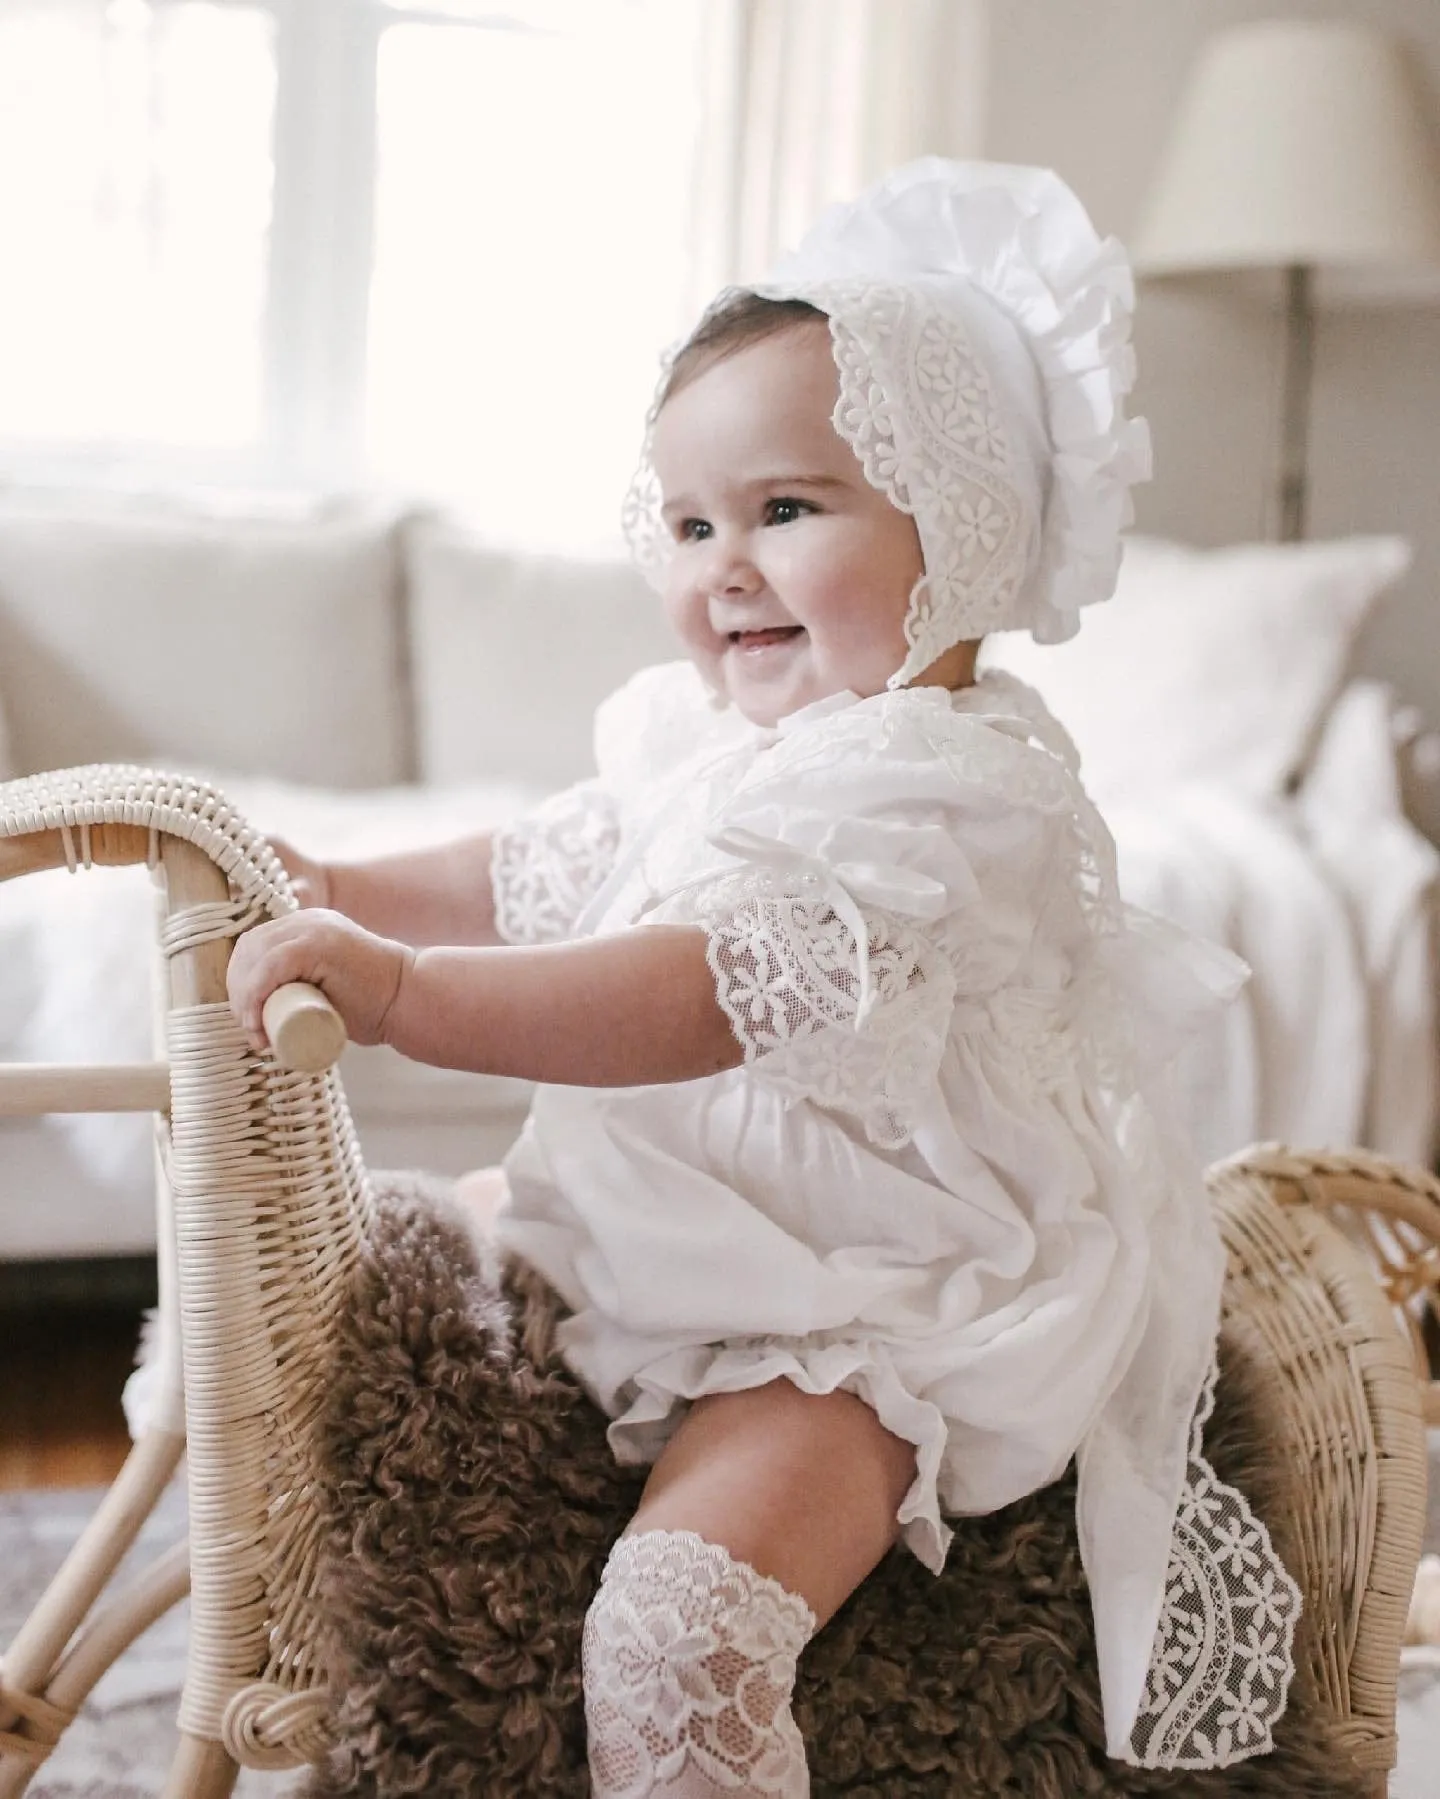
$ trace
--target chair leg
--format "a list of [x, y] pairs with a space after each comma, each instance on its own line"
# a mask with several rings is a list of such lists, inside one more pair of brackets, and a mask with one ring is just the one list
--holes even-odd
[[[4, 1692], [36, 1698], [46, 1693], [57, 1665], [167, 1485], [183, 1453], [184, 1437], [171, 1432], [151, 1429], [137, 1442], [100, 1506], [6, 1653], [0, 1699], [0, 1730], [27, 1734], [16, 1705], [5, 1703]], [[22, 1791], [30, 1772], [16, 1767], [14, 1753], [0, 1747], [0, 1799]]]
[[240, 1768], [220, 1743], [195, 1737], [183, 1732], [160, 1799], [230, 1799]]
[[184, 1597], [189, 1589], [189, 1543], [182, 1542], [150, 1565], [133, 1583], [98, 1606], [79, 1630], [42, 1692], [27, 1695], [27, 1718], [14, 1733], [14, 1747], [0, 1753], [0, 1799], [19, 1799], [40, 1767], [57, 1745], [97, 1682], [132, 1643]]

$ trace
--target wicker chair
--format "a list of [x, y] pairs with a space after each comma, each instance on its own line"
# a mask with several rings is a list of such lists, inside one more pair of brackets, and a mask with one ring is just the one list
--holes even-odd
[[[335, 1015], [308, 989], [288, 995], [266, 1019], [277, 1055], [250, 1053], [223, 1000], [232, 938], [292, 904], [279, 860], [210, 787], [131, 768], [95, 767], [0, 786], [0, 879], [46, 869], [147, 862], [162, 886], [167, 1061], [127, 1069], [0, 1069], [0, 1116], [74, 1110], [154, 1110], [161, 1118], [158, 1194], [163, 1400], [99, 1511], [5, 1658], [0, 1679], [0, 1799], [21, 1794], [102, 1672], [155, 1619], [190, 1591], [193, 1627], [176, 1754], [166, 1799], [210, 1799], [230, 1792], [239, 1767], [294, 1767], [322, 1753], [332, 1706], [316, 1651], [316, 1522], [311, 1438], [327, 1377], [327, 1352], [374, 1210], [371, 1190], [333, 1064]], [[1422, 1413], [1440, 1419], [1440, 1408], [1394, 1321], [1440, 1274], [1440, 1182], [1367, 1155], [1305, 1155], [1267, 1146], [1212, 1169], [1210, 1184], [1231, 1261], [1225, 1305], [1250, 1323], [1283, 1396], [1277, 1451], [1314, 1471], [1295, 1573], [1320, 1628], [1314, 1676], [1348, 1747], [1381, 1792], [1393, 1760], [1398, 1653], [1419, 1549], [1425, 1497]], [[191, 1539], [121, 1594], [106, 1596], [109, 1578], [188, 1446]], [[1326, 1214], [1340, 1208], [1372, 1222], [1385, 1286]]]

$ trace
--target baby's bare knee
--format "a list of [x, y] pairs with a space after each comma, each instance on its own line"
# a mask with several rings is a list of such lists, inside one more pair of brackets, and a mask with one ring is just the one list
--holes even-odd
[[870, 1406], [850, 1393], [807, 1394], [784, 1379], [742, 1392], [710, 1395], [694, 1403], [653, 1469], [632, 1530], [694, 1531], [802, 1596], [824, 1624], [894, 1543], [899, 1530], [898, 1511], [915, 1478], [916, 1448], [885, 1429]]

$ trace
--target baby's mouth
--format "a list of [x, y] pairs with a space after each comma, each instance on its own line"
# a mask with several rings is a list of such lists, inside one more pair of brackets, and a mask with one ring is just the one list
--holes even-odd
[[764, 648], [789, 641], [802, 635], [804, 628], [799, 626], [777, 626], [757, 630], [729, 632], [727, 637], [730, 644], [743, 650]]

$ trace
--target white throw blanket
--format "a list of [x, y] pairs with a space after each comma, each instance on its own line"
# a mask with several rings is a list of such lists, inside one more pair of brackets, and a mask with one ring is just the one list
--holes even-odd
[[1240, 996], [1186, 1052], [1175, 1069], [1184, 1115], [1197, 1148], [1206, 1162], [1258, 1140], [1277, 1139], [1316, 1146], [1356, 1143], [1364, 1120], [1369, 1060], [1366, 987], [1347, 899], [1301, 836], [1293, 816], [1211, 787], [1175, 791], [1165, 810], [1112, 814], [1125, 896], [1232, 949], [1252, 966], [1252, 979]]

